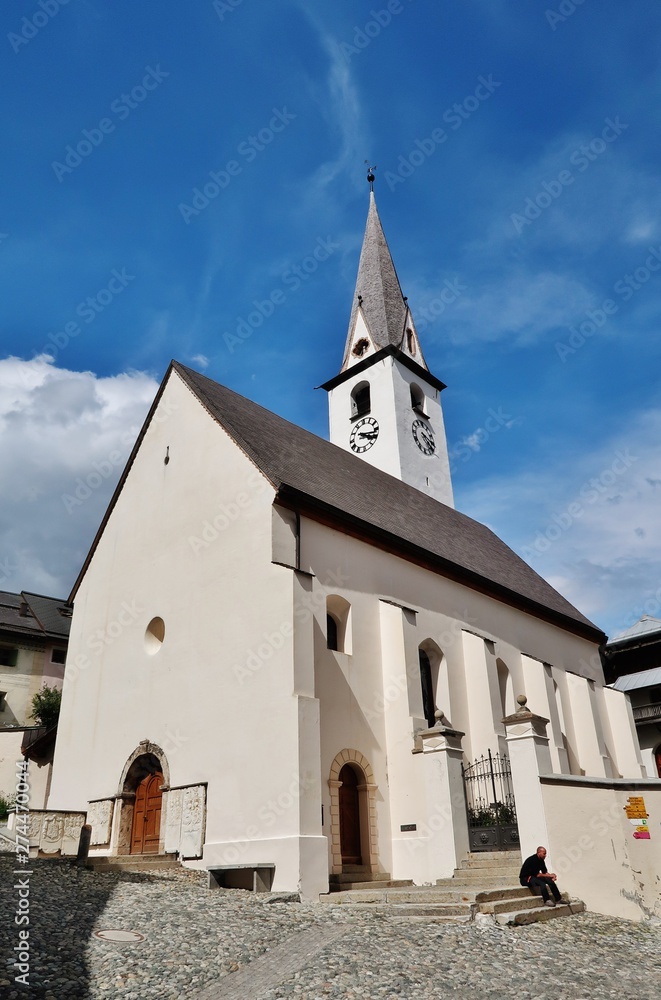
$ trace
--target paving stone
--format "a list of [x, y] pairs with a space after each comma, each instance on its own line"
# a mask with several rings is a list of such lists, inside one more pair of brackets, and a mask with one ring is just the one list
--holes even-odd
[[[14, 983], [10, 957], [17, 941], [14, 857], [4, 853], [0, 857], [0, 998], [12, 1000], [27, 996], [54, 1000], [211, 1000], [214, 996], [250, 1000], [281, 1000], [286, 997], [307, 1000], [451, 1000], [508, 1000], [610, 1000], [624, 996], [655, 1000], [661, 996], [661, 927], [583, 913], [524, 926], [500, 926], [493, 920], [463, 925], [440, 923], [427, 916], [400, 918], [385, 905], [357, 911], [345, 906], [277, 900], [277, 894], [253, 894], [238, 890], [207, 890], [207, 874], [181, 869], [152, 875], [92, 872], [64, 862], [38, 860], [30, 864], [30, 922], [31, 977], [29, 991]], [[97, 930], [135, 931], [145, 937], [140, 943], [114, 943], [93, 937]]]

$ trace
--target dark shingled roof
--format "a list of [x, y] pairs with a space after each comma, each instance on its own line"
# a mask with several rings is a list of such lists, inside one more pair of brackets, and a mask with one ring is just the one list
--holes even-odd
[[341, 371], [346, 367], [350, 358], [351, 337], [359, 305], [359, 295], [362, 300], [361, 307], [377, 351], [389, 346], [400, 348], [403, 339], [408, 310], [379, 217], [373, 193], [370, 193], [370, 203], [358, 271], [347, 340]]
[[404, 556], [433, 566], [436, 570], [480, 590], [598, 642], [605, 640], [605, 635], [547, 583], [488, 528], [380, 470], [348, 452], [287, 421], [251, 401], [174, 361], [172, 366], [203, 405], [276, 488], [282, 501], [335, 522], [348, 531]]
[[[21, 634], [32, 637], [39, 636], [52, 638], [57, 637], [66, 640], [69, 634], [71, 617], [65, 601], [25, 592], [19, 594], [0, 592], [0, 631]], [[24, 613], [20, 614], [22, 605]]]

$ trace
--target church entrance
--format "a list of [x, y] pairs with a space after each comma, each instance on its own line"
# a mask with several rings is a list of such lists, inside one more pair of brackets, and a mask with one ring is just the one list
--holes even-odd
[[340, 771], [339, 780], [342, 784], [339, 789], [339, 806], [340, 844], [342, 860], [342, 865], [363, 865], [361, 844], [360, 799], [358, 785], [361, 780], [357, 773], [351, 765], [345, 764]]
[[132, 828], [130, 854], [158, 854], [159, 847], [162, 801], [162, 794], [161, 787], [165, 781], [161, 772], [148, 775], [141, 780], [136, 789]]

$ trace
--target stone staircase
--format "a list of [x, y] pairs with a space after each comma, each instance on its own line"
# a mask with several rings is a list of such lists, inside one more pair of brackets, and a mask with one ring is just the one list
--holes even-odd
[[344, 866], [344, 872], [337, 874], [330, 874], [329, 879], [329, 893], [345, 892], [355, 890], [378, 890], [410, 886], [414, 885], [412, 880], [392, 880], [390, 873], [375, 873], [368, 870], [365, 866], [353, 865]]
[[89, 856], [86, 866], [97, 872], [126, 872], [148, 874], [158, 874], [172, 870], [178, 870], [182, 867], [175, 854], [151, 855], [137, 855], [97, 856]]
[[331, 877], [335, 880], [329, 895], [320, 895], [321, 901], [350, 907], [389, 916], [421, 918], [438, 922], [467, 923], [474, 921], [492, 921], [498, 924], [526, 924], [582, 912], [585, 908], [581, 901], [565, 899], [554, 907], [543, 906], [541, 897], [533, 896], [528, 889], [520, 886], [518, 880], [521, 858], [517, 852], [470, 853], [451, 878], [438, 880], [435, 886], [402, 885], [391, 881], [385, 873], [358, 880], [349, 881], [351, 873]]

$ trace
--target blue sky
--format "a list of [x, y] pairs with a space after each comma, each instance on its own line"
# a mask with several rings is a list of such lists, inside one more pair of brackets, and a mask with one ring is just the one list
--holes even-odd
[[[327, 436], [327, 399], [313, 389], [339, 369], [368, 203], [364, 160], [377, 164], [376, 192], [380, 215], [433, 372], [447, 383], [444, 406], [458, 508], [485, 521], [610, 635], [646, 612], [661, 616], [659, 309], [661, 298], [659, 9], [607, 0], [515, 3], [511, 0], [336, 2], [234, 0], [130, 3], [126, 0], [27, 0], [2, 7], [0, 79], [6, 112], [0, 215], [0, 258], [4, 277], [0, 322], [0, 587], [67, 594], [169, 358], [187, 363], [319, 434]], [[66, 499], [96, 471], [89, 497], [76, 505]], [[327, 259], [297, 272], [320, 244]]]

